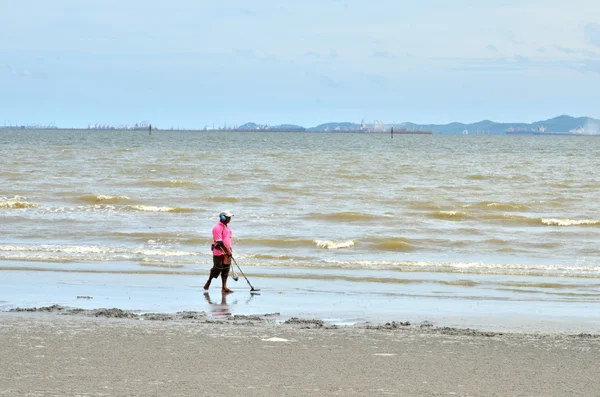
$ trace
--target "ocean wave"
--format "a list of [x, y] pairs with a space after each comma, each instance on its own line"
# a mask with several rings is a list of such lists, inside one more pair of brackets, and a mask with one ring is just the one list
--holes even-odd
[[[548, 282], [538, 281], [513, 283], [509, 285], [510, 281], [493, 278], [476, 280], [480, 284], [497, 284], [504, 283], [503, 287], [542, 288], [562, 288], [559, 286], [569, 283], [555, 280], [582, 279], [594, 280], [594, 284], [582, 285], [578, 282], [577, 287], [597, 291], [600, 284], [600, 265], [583, 266], [579, 265], [525, 264], [506, 264], [471, 262], [402, 261], [370, 260], [316, 259], [270, 255], [235, 255], [238, 260], [242, 259], [244, 267], [253, 268], [280, 268], [283, 272], [278, 275], [284, 278], [293, 276], [286, 272], [285, 269], [313, 269], [305, 273], [316, 279], [328, 274], [342, 274], [347, 270], [384, 270], [388, 272], [438, 274], [465, 274], [503, 276], [552, 277]], [[0, 260], [31, 262], [60, 263], [81, 262], [119, 262], [126, 261], [148, 267], [175, 269], [185, 268], [187, 272], [197, 270], [200, 264], [208, 266], [210, 261], [210, 253], [199, 254], [190, 252], [144, 251], [125, 250], [125, 255], [66, 254], [60, 251], [60, 247], [44, 252], [18, 252], [2, 251], [6, 246], [0, 248]], [[94, 265], [88, 270], [100, 273], [105, 271], [103, 266]], [[6, 270], [13, 265], [0, 266], [0, 270]], [[394, 278], [393, 273], [386, 273], [386, 277]], [[142, 252], [142, 256], [132, 254]], [[327, 270], [324, 274], [320, 269]], [[64, 271], [79, 271], [73, 269]]]
[[496, 252], [507, 254], [524, 253], [528, 253], [529, 251], [525, 249], [518, 248], [512, 247], [504, 247], [496, 250]]
[[600, 220], [584, 220], [564, 219], [544, 218], [540, 220], [543, 224], [551, 226], [600, 226]]
[[33, 208], [38, 207], [38, 205], [33, 203], [31, 203], [24, 201], [0, 201], [0, 208], [14, 209], [18, 209]]
[[304, 191], [301, 190], [284, 184], [272, 184], [267, 187], [268, 190], [275, 192], [293, 193], [300, 194]]
[[504, 282], [499, 284], [503, 286], [514, 287], [539, 288], [548, 289], [555, 289], [560, 288], [571, 287], [571, 284], [559, 283], [550, 283], [528, 282]]
[[240, 258], [258, 259], [277, 260], [289, 260], [293, 258], [288, 255], [279, 255], [259, 254], [251, 254], [253, 255], [240, 256]]
[[320, 248], [329, 249], [335, 249], [348, 248], [354, 246], [354, 242], [350, 240], [337, 242], [336, 241], [316, 240], [315, 239], [316, 246]]
[[115, 210], [118, 208], [112, 204], [91, 204], [89, 205], [85, 205], [73, 207], [45, 207], [40, 210], [44, 213], [61, 214], [61, 213], [68, 214], [82, 212], [110, 212]]
[[129, 210], [145, 212], [164, 212], [181, 213], [185, 213], [194, 212], [194, 209], [179, 207], [154, 206], [140, 205], [128, 205], [128, 206], [121, 207], [125, 210]]
[[492, 239], [487, 239], [482, 242], [488, 244], [493, 245], [504, 245], [508, 243], [508, 241], [503, 239], [497, 238], [490, 238]]
[[422, 210], [435, 211], [440, 210], [440, 205], [429, 202], [426, 202], [418, 201], [416, 202], [412, 202], [408, 204], [409, 207], [416, 210]]
[[458, 221], [464, 219], [468, 217], [467, 213], [458, 211], [436, 211], [428, 214], [429, 217], [436, 219], [445, 220], [449, 220]]
[[236, 238], [235, 241], [236, 245], [244, 246], [245, 245], [257, 246], [278, 247], [314, 247], [314, 240], [305, 239], [283, 238], [262, 239], [250, 238]]
[[164, 232], [112, 232], [111, 235], [119, 237], [138, 238], [144, 240], [149, 240], [170, 239], [174, 239], [184, 236], [180, 233]]
[[197, 182], [193, 181], [179, 180], [166, 180], [168, 181], [160, 180], [152, 180], [154, 181], [150, 181], [146, 182], [146, 184], [159, 187], [178, 187], [187, 186], [192, 187], [197, 186], [201, 186], [201, 184]]
[[197, 244], [195, 245], [203, 244], [210, 245], [212, 242], [212, 238], [206, 237], [200, 237], [187, 234], [170, 232], [111, 232], [111, 236], [140, 241], [157, 243], [174, 242], [188, 244]]
[[311, 214], [311, 217], [325, 219], [335, 221], [351, 222], [356, 221], [366, 221], [378, 219], [381, 217], [378, 215], [367, 214], [359, 212], [337, 212], [339, 213], [315, 214]]
[[176, 269], [182, 268], [185, 266], [181, 265], [177, 265], [161, 263], [140, 263], [140, 266], [145, 267], [167, 268]]
[[440, 283], [444, 285], [455, 286], [460, 286], [473, 287], [478, 285], [480, 284], [476, 282], [471, 280], [453, 280], [451, 281], [440, 281]]
[[473, 175], [466, 176], [468, 180], [485, 180], [487, 177], [484, 175], [477, 174], [473, 174]]
[[479, 204], [482, 206], [499, 210], [504, 210], [508, 211], [515, 210], [526, 210], [530, 207], [524, 204], [504, 203], [488, 202], [484, 202]]
[[250, 202], [262, 202], [263, 200], [262, 198], [258, 197], [234, 197], [213, 196], [209, 196], [204, 198], [207, 201], [221, 203], [219, 202], [230, 203], [234, 203], [241, 202], [245, 203]]
[[538, 200], [540, 201], [535, 201], [534, 204], [540, 204], [544, 206], [558, 207], [562, 207], [564, 205], [562, 202], [558, 201], [554, 201]]
[[90, 258], [97, 259], [98, 255], [107, 254], [115, 254], [126, 255], [123, 257], [144, 256], [160, 256], [167, 257], [190, 256], [196, 256], [200, 254], [193, 252], [157, 249], [130, 249], [113, 247], [97, 246], [53, 246], [49, 245], [27, 246], [1, 245], [0, 248], [0, 253], [13, 252], [36, 253], [51, 253], [74, 254], [78, 257], [84, 257], [88, 254]]
[[398, 239], [390, 238], [388, 240], [374, 244], [374, 248], [379, 251], [384, 251], [403, 252], [410, 251], [414, 250], [414, 246], [408, 242], [402, 239]]
[[493, 222], [498, 221], [502, 223], [509, 223], [517, 225], [524, 225], [541, 226], [541, 218], [530, 218], [525, 216], [509, 214], [491, 213], [479, 215], [479, 219], [480, 218], [484, 220]]
[[83, 195], [85, 196], [80, 196], [79, 199], [86, 202], [117, 202], [130, 200], [130, 198], [126, 196], [119, 196], [99, 195]]
[[231, 197], [213, 196], [209, 196], [204, 198], [206, 201], [213, 202], [235, 203], [236, 203], [242, 200], [241, 198], [237, 197]]
[[394, 270], [404, 272], [460, 273], [471, 274], [512, 275], [544, 276], [561, 277], [590, 278], [600, 278], [600, 266], [580, 266], [533, 264], [501, 264], [474, 262], [437, 262], [415, 261], [357, 261], [333, 259], [326, 259], [318, 264], [308, 264], [307, 267], [329, 267], [349, 269], [371, 269]]

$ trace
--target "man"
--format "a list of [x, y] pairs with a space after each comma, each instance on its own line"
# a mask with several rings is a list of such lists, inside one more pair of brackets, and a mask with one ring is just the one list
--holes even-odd
[[208, 280], [204, 286], [204, 290], [208, 290], [210, 286], [212, 279], [221, 276], [223, 293], [230, 293], [234, 292], [227, 287], [227, 280], [231, 265], [232, 251], [231, 244], [232, 232], [228, 225], [230, 222], [233, 215], [228, 211], [222, 211], [219, 215], [219, 222], [212, 228], [213, 240], [212, 248], [213, 256], [213, 266], [210, 272]]

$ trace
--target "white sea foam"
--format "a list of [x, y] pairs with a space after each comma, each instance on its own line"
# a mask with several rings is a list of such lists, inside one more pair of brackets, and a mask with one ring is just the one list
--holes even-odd
[[[600, 277], [600, 266], [587, 266], [548, 264], [504, 264], [473, 262], [439, 262], [417, 261], [351, 261], [331, 259], [326, 259], [322, 261], [334, 267], [365, 269], [394, 269], [406, 271], [413, 271], [461, 273], [502, 274], [518, 274], [545, 275], [572, 276], [576, 277], [581, 276]], [[316, 266], [323, 267], [322, 265], [314, 265]]]
[[128, 249], [111, 247], [97, 246], [55, 246], [51, 245], [29, 246], [5, 245], [0, 245], [0, 252], [20, 252], [51, 253], [74, 254], [85, 256], [86, 254], [94, 256], [94, 259], [97, 259], [97, 255], [104, 254], [118, 254], [132, 256], [162, 256], [169, 257], [196, 256], [200, 254], [193, 252], [156, 249]]
[[99, 195], [95, 196], [87, 196], [83, 197], [86, 198], [90, 200], [103, 201], [123, 201], [130, 200], [130, 198], [126, 196], [118, 196], [102, 195]]
[[129, 205], [122, 208], [128, 210], [140, 211], [145, 212], [191, 212], [194, 210], [187, 208], [176, 207], [158, 206], [136, 205]]
[[354, 242], [350, 240], [338, 242], [334, 241], [315, 240], [317, 247], [327, 249], [335, 249], [348, 248], [354, 246]]
[[161, 206], [163, 207], [155, 206], [135, 205], [131, 206], [125, 206], [124, 209], [129, 209], [147, 212], [168, 212], [174, 209], [171, 207]]
[[553, 226], [579, 226], [600, 225], [600, 220], [585, 220], [563, 219], [546, 218], [542, 219], [542, 223]]

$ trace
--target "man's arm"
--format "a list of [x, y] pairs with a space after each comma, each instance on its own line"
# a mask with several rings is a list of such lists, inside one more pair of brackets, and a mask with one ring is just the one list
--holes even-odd
[[214, 244], [215, 248], [219, 249], [220, 250], [229, 255], [231, 255], [230, 251], [229, 250], [222, 240], [216, 240]]

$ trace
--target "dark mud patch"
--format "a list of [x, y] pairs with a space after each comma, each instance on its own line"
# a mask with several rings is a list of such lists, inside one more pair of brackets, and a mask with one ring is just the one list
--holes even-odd
[[275, 313], [271, 313], [263, 314], [262, 317], [273, 317], [280, 316], [280, 313], [278, 312], [273, 312]]
[[433, 333], [456, 336], [462, 336], [485, 337], [493, 337], [502, 336], [504, 333], [497, 332], [493, 332], [481, 331], [473, 329], [467, 328], [464, 329], [448, 327], [439, 327], [432, 329]]
[[411, 323], [408, 321], [401, 322], [391, 321], [393, 322], [389, 322], [382, 325], [368, 325], [365, 327], [366, 329], [387, 330], [394, 330], [403, 328], [410, 327]]
[[145, 320], [158, 321], [170, 321], [175, 319], [175, 316], [169, 314], [157, 313], [145, 313], [140, 316], [141, 318]]
[[289, 325], [298, 325], [302, 328], [321, 328], [324, 326], [324, 322], [322, 320], [312, 319], [301, 319], [296, 317], [292, 317], [284, 322], [284, 324]]
[[36, 308], [38, 307], [30, 308], [14, 308], [9, 310], [9, 312], [61, 312], [67, 310], [65, 307], [58, 305], [51, 305], [53, 306], [42, 307]]
[[204, 320], [208, 317], [207, 316], [205, 312], [185, 311], [183, 312], [179, 312], [175, 315], [176, 319], [189, 320]]
[[254, 315], [233, 315], [230, 319], [235, 321], [236, 320], [256, 321], [265, 321], [262, 317]]
[[138, 314], [132, 312], [116, 308], [110, 309], [99, 309], [90, 311], [90, 315], [97, 317], [118, 318], [135, 318], [139, 317]]

